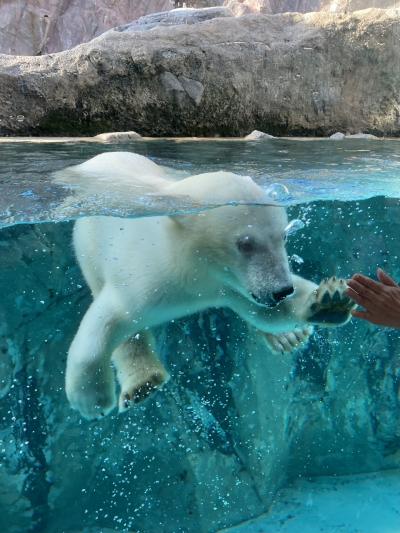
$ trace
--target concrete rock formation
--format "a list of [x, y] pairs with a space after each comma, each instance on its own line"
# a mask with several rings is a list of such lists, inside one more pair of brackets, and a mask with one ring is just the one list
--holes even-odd
[[202, 136], [211, 135], [242, 136], [255, 129], [275, 135], [330, 135], [337, 131], [390, 135], [400, 135], [400, 98], [398, 90], [400, 83], [400, 50], [398, 43], [400, 32], [400, 10], [366, 10], [339, 17], [331, 13], [289, 14], [271, 16], [223, 17], [197, 24], [155, 28], [150, 31], [109, 31], [90, 42], [61, 53], [39, 57], [0, 56], [0, 134], [92, 135], [106, 131], [135, 131], [142, 135], [167, 136]]
[[109, 28], [128, 22], [150, 13], [172, 9], [172, 0], [118, 0], [87, 0], [83, 2], [79, 0], [31, 0], [27, 2], [23, 0], [3, 0], [0, 4], [0, 52], [15, 55], [33, 55], [51, 53], [71, 48], [83, 42], [89, 41]]
[[321, 11], [327, 11], [341, 13], [345, 13], [372, 8], [378, 8], [382, 9], [391, 8], [400, 8], [400, 0], [322, 0], [321, 5]]
[[94, 137], [95, 140], [97, 140], [108, 143], [118, 142], [122, 142], [131, 140], [136, 139], [141, 137], [139, 134], [133, 131], [128, 131], [124, 132], [112, 132], [99, 134]]
[[86, 0], [82, 2], [78, 0], [31, 0], [27, 2], [23, 0], [3, 0], [0, 4], [0, 53], [16, 55], [36, 55], [57, 52], [71, 48], [81, 43], [86, 42], [115, 26], [131, 23], [137, 19], [151, 13], [167, 11], [175, 7], [182, 7], [185, 2], [187, 7], [202, 8], [226, 5], [237, 16], [252, 13], [272, 14], [286, 12], [298, 12], [327, 11], [343, 13], [369, 8], [385, 8], [400, 7], [400, 0], [187, 0], [186, 2], [173, 0], [101, 0]]
[[173, 26], [187, 24], [191, 25], [220, 17], [227, 17], [232, 16], [232, 12], [226, 7], [211, 7], [199, 9], [192, 8], [176, 9], [169, 11], [165, 11], [144, 16], [130, 23], [114, 28], [110, 31], [132, 32], [147, 31], [158, 27]]
[[341, 140], [345, 139], [346, 135], [344, 133], [340, 132], [335, 132], [337, 133], [331, 134], [329, 138], [334, 141]]
[[355, 139], [370, 139], [375, 140], [380, 138], [376, 136], [371, 134], [359, 133], [354, 133], [356, 134], [351, 134], [346, 136], [346, 138]]
[[253, 130], [250, 134], [246, 135], [245, 138], [247, 140], [253, 140], [268, 139], [272, 139], [275, 137], [271, 135], [261, 131], [255, 130]]
[[304, 13], [314, 11], [319, 11], [323, 0], [226, 0], [225, 5], [231, 9], [236, 16], [240, 16], [252, 13], [273, 14], [287, 12], [300, 12]]
[[229, 7], [237, 17], [239, 16], [251, 13], [272, 14], [288, 12], [296, 12], [305, 13], [321, 11], [325, 11], [339, 13], [349, 13], [354, 11], [372, 8], [395, 8], [400, 7], [400, 0], [225, 0], [225, 5]]

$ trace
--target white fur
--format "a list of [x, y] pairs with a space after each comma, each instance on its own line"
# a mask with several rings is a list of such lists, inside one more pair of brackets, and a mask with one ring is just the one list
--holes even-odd
[[[155, 217], [132, 219], [105, 217], [84, 218], [75, 223], [74, 244], [79, 263], [95, 298], [83, 319], [69, 351], [66, 378], [66, 389], [71, 405], [89, 419], [107, 413], [115, 406], [115, 387], [110, 360], [112, 352], [121, 388], [119, 406], [122, 411], [133, 401], [139, 401], [169, 377], [155, 353], [149, 328], [212, 307], [230, 307], [249, 323], [264, 332], [274, 334], [289, 331], [306, 322], [307, 300], [316, 287], [313, 283], [290, 274], [284, 243], [284, 232], [287, 222], [285, 209], [272, 205], [241, 205], [220, 207], [200, 214], [174, 217]], [[254, 204], [265, 204], [268, 200], [263, 190], [249, 178], [225, 172], [208, 173], [173, 181], [167, 171], [139, 155], [107, 153], [97, 157], [76, 168], [80, 173], [112, 180], [114, 175], [120, 180], [129, 180], [147, 190], [174, 196], [183, 194], [201, 203], [213, 202], [220, 203], [245, 201]], [[271, 303], [272, 294], [293, 284], [296, 294], [271, 309], [254, 300]], [[242, 238], [251, 238], [258, 244], [251, 256], [239, 251], [237, 243]]]

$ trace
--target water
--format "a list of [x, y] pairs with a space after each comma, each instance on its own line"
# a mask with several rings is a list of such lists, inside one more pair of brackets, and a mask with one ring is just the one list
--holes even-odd
[[118, 145], [106, 145], [83, 143], [22, 144], [10, 143], [1, 143], [0, 180], [0, 227], [22, 222], [60, 221], [88, 214], [100, 214], [126, 216], [140, 216], [181, 212], [194, 207], [178, 200], [166, 204], [149, 197], [136, 198], [124, 183], [104, 183], [100, 191], [96, 185], [89, 189], [82, 183], [73, 183], [72, 192], [76, 199], [74, 212], [66, 212], [59, 206], [72, 193], [66, 182], [64, 186], [54, 182], [53, 173], [68, 166], [80, 163], [104, 151], [128, 150], [150, 157], [156, 162], [178, 170], [184, 175], [221, 170], [229, 170], [236, 173], [250, 176], [259, 184], [267, 189], [273, 183], [283, 183], [289, 190], [289, 195], [280, 199], [284, 206], [320, 200], [354, 200], [380, 196], [399, 198], [398, 174], [400, 166], [400, 141], [379, 141], [347, 140], [343, 142], [275, 140], [271, 142], [215, 141], [176, 141], [150, 140]]
[[[354, 320], [340, 328], [317, 328], [306, 347], [287, 356], [270, 353], [260, 335], [229, 310], [213, 309], [155, 328], [157, 348], [172, 377], [166, 386], [151, 398], [122, 415], [112, 414], [99, 421], [86, 421], [68, 406], [64, 391], [66, 353], [91, 299], [70, 246], [72, 223], [66, 219], [92, 214], [117, 214], [125, 217], [186, 212], [209, 207], [188, 205], [175, 197], [165, 205], [161, 198], [128, 195], [124, 184], [106, 182], [95, 191], [84, 182], [61, 185], [53, 180], [53, 173], [107, 150], [132, 150], [179, 171], [183, 175], [221, 169], [251, 176], [267, 190], [275, 182], [289, 189], [279, 200], [288, 206], [289, 217], [304, 222], [289, 235], [287, 247], [294, 272], [316, 282], [331, 274], [347, 278], [357, 271], [373, 276], [378, 265], [400, 280], [400, 189], [398, 185], [399, 141], [275, 141], [268, 143], [247, 143], [239, 141], [161, 141], [106, 146], [89, 143], [62, 144], [0, 143], [0, 295], [0, 530], [9, 533], [135, 532], [146, 533], [212, 533], [228, 528], [241, 533], [301, 533], [312, 524], [321, 532], [392, 533], [400, 529], [400, 427], [399, 423], [400, 333]], [[62, 210], [67, 198], [74, 211]]]

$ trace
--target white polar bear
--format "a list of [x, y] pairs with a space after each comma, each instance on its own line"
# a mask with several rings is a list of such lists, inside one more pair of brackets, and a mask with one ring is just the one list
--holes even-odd
[[88, 419], [108, 414], [116, 404], [115, 384], [111, 362], [111, 354], [120, 386], [119, 410], [124, 411], [132, 403], [140, 401], [168, 379], [168, 373], [157, 356], [151, 334], [151, 327], [213, 307], [228, 307], [253, 326], [265, 333], [269, 345], [276, 350], [289, 351], [310, 336], [310, 324], [337, 325], [346, 323], [353, 305], [345, 294], [345, 280], [324, 280], [319, 288], [313, 283], [290, 273], [285, 246], [285, 232], [288, 222], [285, 210], [271, 202], [265, 192], [249, 178], [226, 172], [200, 174], [177, 181], [168, 178], [168, 172], [143, 156], [126, 153], [106, 153], [72, 169], [81, 178], [108, 175], [110, 180], [129, 181], [146, 191], [173, 197], [188, 196], [199, 204], [237, 202], [247, 202], [248, 205], [226, 205], [198, 214], [127, 219], [111, 217], [95, 217], [79, 219], [74, 228], [74, 245], [79, 263], [95, 299], [83, 318], [69, 351], [66, 375], [66, 392], [72, 406]]

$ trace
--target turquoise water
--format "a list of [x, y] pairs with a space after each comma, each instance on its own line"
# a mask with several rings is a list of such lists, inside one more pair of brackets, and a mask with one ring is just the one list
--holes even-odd
[[[347, 201], [380, 196], [399, 198], [398, 176], [400, 165], [400, 141], [378, 141], [348, 140], [344, 142], [275, 140], [269, 143], [234, 141], [176, 141], [150, 140], [117, 145], [106, 145], [83, 143], [25, 144], [9, 143], [1, 144], [0, 179], [0, 226], [23, 222], [60, 221], [69, 216], [56, 210], [70, 191], [67, 186], [54, 183], [52, 173], [67, 166], [77, 164], [105, 151], [128, 150], [150, 157], [156, 162], [179, 170], [184, 174], [224, 170], [250, 176], [258, 183], [266, 188], [275, 183], [285, 184], [289, 192], [279, 198], [285, 206], [319, 200], [340, 200]], [[132, 199], [131, 191], [114, 182], [89, 191], [85, 190], [84, 184], [73, 183], [73, 191], [76, 195], [81, 213], [135, 216], [169, 213], [185, 210], [189, 207], [177, 201], [171, 204], [164, 205], [151, 198]], [[110, 197], [114, 197], [115, 207], [110, 207]], [[79, 217], [78, 209], [74, 216]]]
[[[400, 141], [279, 141], [255, 143], [220, 141], [143, 141], [123, 145], [0, 143], [0, 374], [0, 531], [10, 533], [134, 532], [141, 533], [210, 533], [237, 527], [240, 533], [301, 533], [315, 523], [322, 532], [392, 533], [400, 529], [400, 505], [397, 498], [400, 475], [400, 333], [353, 320], [342, 328], [317, 328], [306, 347], [287, 356], [270, 353], [261, 336], [230, 311], [213, 309], [163, 326], [155, 330], [157, 347], [172, 377], [166, 386], [143, 403], [122, 415], [112, 414], [99, 421], [86, 421], [70, 408], [64, 394], [65, 355], [91, 298], [77, 265], [71, 245], [72, 215], [61, 208], [67, 198], [74, 207], [72, 218], [96, 214], [128, 216], [181, 213], [194, 207], [175, 200], [166, 204], [156, 197], [132, 197], [121, 183], [104, 183], [101, 188], [78, 182], [61, 184], [54, 180], [54, 172], [105, 151], [129, 150], [151, 157], [155, 162], [180, 170], [181, 176], [214, 170], [227, 170], [250, 176], [267, 189], [278, 182], [281, 203], [287, 206], [290, 219], [300, 219], [305, 225], [289, 238], [287, 246], [293, 271], [316, 282], [332, 274], [346, 278], [358, 270], [372, 276], [379, 265], [400, 280]], [[365, 495], [369, 510], [377, 501], [376, 512], [363, 519], [359, 494]], [[359, 479], [376, 480], [359, 487]], [[262, 515], [261, 523], [245, 522]]]

